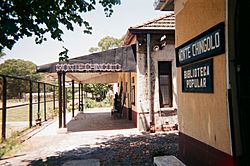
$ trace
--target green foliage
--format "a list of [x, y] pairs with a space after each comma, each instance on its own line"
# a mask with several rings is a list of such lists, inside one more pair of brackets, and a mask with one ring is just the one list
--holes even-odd
[[119, 46], [121, 42], [120, 39], [113, 38], [113, 37], [108, 36], [102, 39], [98, 42], [98, 46], [102, 49], [100, 50], [103, 51], [110, 49], [115, 48]]
[[41, 79], [41, 75], [37, 74], [36, 71], [36, 66], [33, 62], [29, 61], [27, 61], [19, 59], [8, 59], [10, 60], [6, 60], [4, 63], [0, 64], [0, 74], [15, 76], [30, 79], [35, 80], [39, 80]]
[[112, 85], [108, 84], [85, 84], [84, 87], [87, 88], [83, 90], [88, 93], [92, 93], [93, 98], [92, 99], [88, 98], [85, 98], [85, 108], [105, 107], [110, 107], [112, 103], [112, 99], [109, 98], [109, 96], [106, 96], [107, 92], [112, 88]]
[[110, 107], [111, 105], [111, 104], [110, 100], [106, 98], [99, 102], [97, 102], [97, 101], [92, 99], [86, 98], [85, 101], [85, 108], [90, 108], [105, 107]]
[[69, 50], [67, 48], [63, 47], [64, 51], [60, 52], [59, 55], [59, 61], [62, 61], [67, 62], [69, 57], [68, 56], [68, 52]]
[[[11, 49], [16, 42], [26, 36], [28, 37], [35, 36], [35, 42], [39, 44], [47, 40], [45, 36], [46, 34], [50, 34], [51, 38], [59, 41], [63, 41], [62, 37], [63, 33], [62, 29], [64, 26], [67, 30], [74, 31], [74, 24], [75, 24], [81, 27], [84, 26], [83, 32], [86, 33], [91, 34], [92, 27], [90, 25], [83, 17], [82, 13], [85, 13], [94, 10], [96, 5], [96, 0], [50, 0], [46, 1], [36, 0], [2, 0], [0, 4], [0, 43], [0, 51], [6, 47]], [[103, 6], [106, 16], [110, 17], [113, 12], [112, 6], [120, 4], [120, 0], [100, 0], [99, 3]]]
[[[41, 75], [36, 73], [36, 66], [33, 62], [17, 59], [9, 59], [11, 60], [6, 60], [4, 63], [0, 64], [0, 74], [19, 77], [29, 79], [36, 81], [38, 81], [42, 79], [42, 77]], [[28, 81], [19, 80], [21, 79], [8, 78], [7, 80], [8, 84], [9, 85], [7, 86], [12, 88], [8, 88], [8, 96], [9, 98], [14, 97], [20, 97], [21, 93], [21, 90], [26, 93], [29, 92], [29, 83], [26, 82]]]
[[89, 50], [90, 54], [91, 53], [99, 52], [101, 50], [97, 47], [91, 47]]
[[96, 84], [84, 84], [83, 89], [85, 92], [90, 93], [92, 94], [93, 98], [94, 98], [100, 101], [104, 99], [105, 99], [107, 93], [112, 86], [113, 85], [107, 84], [103, 84], [100, 83]]
[[113, 99], [111, 99], [107, 97], [108, 98], [105, 98], [102, 102], [105, 107], [108, 106], [112, 106], [112, 101], [111, 100]]
[[119, 39], [113, 37], [107, 36], [103, 38], [98, 42], [98, 47], [91, 47], [89, 50], [89, 52], [94, 53], [92, 52], [104, 51], [115, 48], [119, 47], [121, 43], [123, 38]]
[[96, 101], [92, 99], [86, 98], [85, 101], [85, 108], [93, 108], [97, 107], [97, 102]]
[[12, 150], [20, 146], [21, 145], [19, 140], [18, 139], [19, 135], [20, 137], [21, 132], [17, 132], [10, 138], [9, 138], [5, 141], [1, 141], [0, 144], [0, 158], [5, 155], [9, 153]]
[[66, 108], [67, 112], [71, 112], [72, 110], [72, 104], [68, 104], [67, 109]]

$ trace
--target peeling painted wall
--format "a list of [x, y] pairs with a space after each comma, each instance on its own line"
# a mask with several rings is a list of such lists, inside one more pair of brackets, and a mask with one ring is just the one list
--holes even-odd
[[[152, 94], [153, 94], [152, 98], [153, 102], [152, 103], [152, 107], [155, 113], [155, 123], [157, 127], [169, 120], [164, 117], [160, 117], [158, 111], [163, 110], [172, 110], [177, 109], [177, 95], [176, 72], [175, 51], [174, 40], [169, 40], [167, 45], [161, 49], [157, 51], [152, 49], [151, 58], [151, 78]], [[138, 126], [140, 130], [148, 130], [150, 122], [149, 113], [149, 91], [148, 84], [147, 61], [147, 57], [146, 53], [139, 50], [145, 50], [145, 48], [139, 48], [144, 46], [138, 46], [137, 59], [137, 103], [138, 101], [137, 109], [138, 115], [139, 113], [138, 120]], [[172, 67], [172, 93], [173, 91], [172, 103], [173, 103], [171, 108], [160, 108], [159, 95], [159, 91], [158, 68], [158, 61], [171, 61]], [[155, 40], [153, 36], [151, 45], [154, 46], [154, 42]], [[176, 121], [172, 123], [177, 123]]]
[[[226, 55], [224, 52], [209, 59], [213, 59], [213, 66], [214, 73], [213, 77], [214, 93], [183, 93], [181, 87], [182, 86], [178, 86], [179, 114], [178, 115], [180, 127], [180, 132], [222, 151], [231, 155], [230, 142], [229, 120], [227, 109], [227, 89], [226, 82], [227, 78], [226, 73]], [[225, 22], [226, 17], [225, 0], [209, 0], [211, 1], [203, 0], [199, 1], [195, 0], [189, 0], [181, 4], [183, 5], [176, 15], [176, 47], [177, 47], [192, 39], [201, 33], [221, 22]], [[177, 81], [178, 85], [182, 84], [181, 72], [181, 68], [177, 69], [178, 74]]]

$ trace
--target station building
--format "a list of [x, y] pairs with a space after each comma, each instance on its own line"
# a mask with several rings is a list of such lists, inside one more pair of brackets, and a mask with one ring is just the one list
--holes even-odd
[[[125, 36], [123, 43], [121, 47], [101, 52], [94, 53], [70, 59], [66, 62], [61, 61], [43, 65], [37, 67], [37, 72], [44, 72], [58, 79], [59, 89], [59, 116], [60, 122], [59, 127], [66, 127], [65, 120], [65, 114], [66, 106], [64, 102], [65, 95], [64, 91], [65, 82], [73, 82], [70, 84], [80, 83], [79, 87], [87, 83], [117, 83], [119, 96], [123, 118], [127, 118], [133, 122], [135, 127], [142, 131], [150, 131], [155, 132], [156, 130], [169, 129], [177, 129], [178, 125], [177, 118], [170, 118], [177, 115], [177, 95], [175, 55], [175, 38], [174, 34], [175, 30], [175, 17], [173, 12], [169, 12], [163, 16], [139, 25], [129, 28]], [[79, 104], [83, 102], [80, 96]]]
[[250, 89], [249, 64], [248, 55], [242, 52], [248, 48], [242, 45], [241, 40], [247, 40], [240, 16], [243, 16], [243, 9], [244, 5], [242, 1], [230, 0], [161, 0], [156, 0], [154, 5], [156, 10], [167, 11], [174, 11], [175, 15], [175, 46], [176, 56], [177, 78], [178, 113], [179, 127], [179, 146], [180, 158], [186, 165], [249, 165], [250, 139], [250, 133], [248, 125], [250, 117], [249, 114]]
[[165, 124], [172, 125], [178, 125], [178, 121], [167, 117], [177, 116], [177, 95], [176, 72], [175, 51], [174, 47], [175, 17], [173, 11], [163, 16], [136, 26], [130, 27], [126, 34], [123, 42], [123, 46], [134, 44], [136, 45], [136, 71], [129, 73], [121, 73], [119, 76], [118, 83], [120, 91], [126, 98], [126, 106], [124, 110], [124, 116], [132, 120], [135, 126], [144, 131], [150, 130], [153, 131], [163, 129]]

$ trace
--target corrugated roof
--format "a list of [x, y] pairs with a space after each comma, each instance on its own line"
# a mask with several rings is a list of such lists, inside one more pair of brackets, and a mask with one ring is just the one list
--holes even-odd
[[171, 12], [167, 14], [166, 15], [161, 17], [144, 23], [133, 27], [130, 27], [129, 30], [138, 30], [136, 31], [141, 30], [174, 30], [175, 28], [175, 17], [174, 13]]

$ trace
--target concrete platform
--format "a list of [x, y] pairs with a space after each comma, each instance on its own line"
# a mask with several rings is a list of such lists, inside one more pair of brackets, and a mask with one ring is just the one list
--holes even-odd
[[100, 161], [97, 159], [88, 159], [84, 160], [76, 160], [68, 161], [61, 166], [100, 166]]
[[178, 159], [174, 156], [156, 156], [158, 157], [154, 157], [154, 165], [157, 166], [185, 166], [185, 164], [183, 163]]

